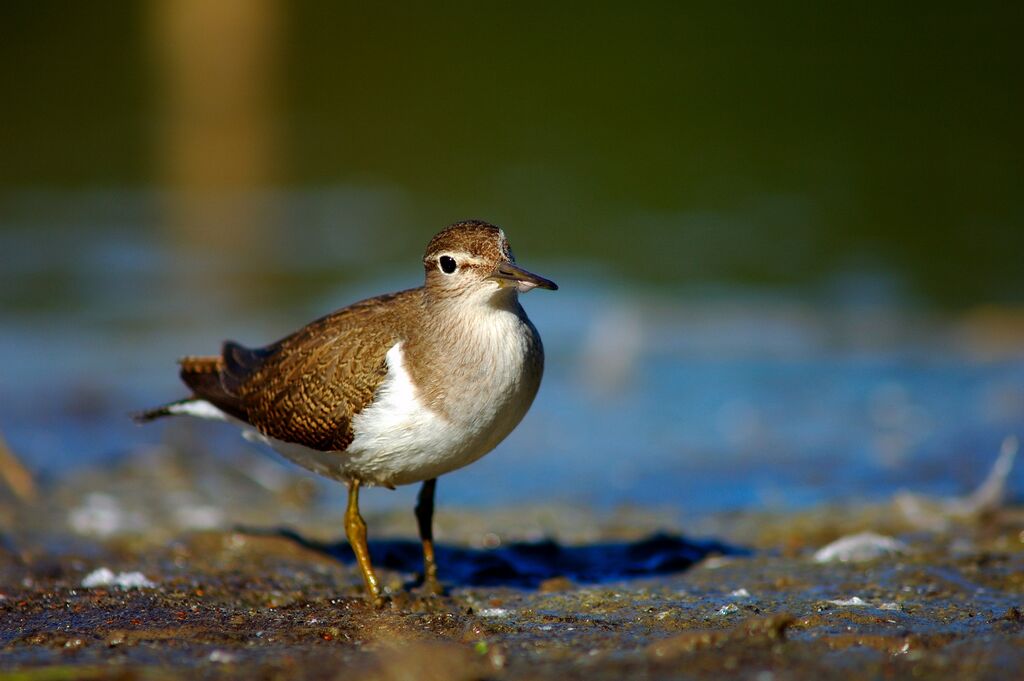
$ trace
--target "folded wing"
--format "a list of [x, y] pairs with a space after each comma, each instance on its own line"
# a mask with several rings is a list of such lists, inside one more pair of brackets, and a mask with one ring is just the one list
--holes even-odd
[[418, 299], [414, 290], [363, 301], [313, 322], [295, 333], [269, 346], [252, 349], [230, 341], [224, 344], [220, 357], [186, 357], [181, 362], [181, 377], [196, 398], [209, 402], [225, 413], [253, 425], [266, 436], [324, 451], [344, 451], [354, 438], [351, 426], [352, 418], [369, 405], [387, 372], [386, 353], [401, 337], [394, 319], [397, 309], [415, 306]]

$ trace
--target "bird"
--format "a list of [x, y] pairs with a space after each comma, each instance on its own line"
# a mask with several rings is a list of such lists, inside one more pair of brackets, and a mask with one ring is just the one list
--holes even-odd
[[367, 299], [334, 311], [267, 346], [251, 348], [225, 340], [218, 355], [186, 356], [179, 360], [181, 379], [191, 393], [188, 397], [133, 415], [141, 423], [168, 416], [187, 416], [231, 422], [241, 427], [246, 438], [263, 442], [297, 465], [348, 486], [345, 532], [359, 566], [368, 598], [379, 606], [386, 600], [369, 555], [366, 524], [359, 511], [360, 487], [420, 484], [415, 511], [423, 553], [422, 589], [431, 594], [442, 594], [433, 542], [433, 519], [437, 477], [471, 464], [492, 450], [521, 422], [538, 392], [544, 368], [544, 351], [539, 333], [519, 302], [519, 295], [536, 288], [558, 290], [556, 283], [518, 266], [503, 229], [480, 220], [463, 220], [444, 228], [429, 241], [423, 259], [424, 285]]

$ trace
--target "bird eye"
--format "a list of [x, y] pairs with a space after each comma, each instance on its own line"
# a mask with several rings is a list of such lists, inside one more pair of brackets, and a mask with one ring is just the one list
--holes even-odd
[[457, 268], [457, 264], [454, 258], [444, 255], [439, 258], [439, 265], [441, 270], [446, 274], [451, 274], [455, 272]]

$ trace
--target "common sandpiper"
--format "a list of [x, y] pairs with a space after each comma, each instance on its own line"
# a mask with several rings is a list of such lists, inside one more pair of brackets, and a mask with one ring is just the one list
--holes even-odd
[[544, 355], [540, 336], [519, 302], [518, 295], [539, 287], [556, 291], [556, 283], [518, 267], [503, 230], [483, 221], [463, 221], [443, 229], [429, 242], [424, 257], [425, 285], [360, 301], [314, 321], [275, 343], [254, 349], [227, 340], [218, 356], [188, 356], [180, 360], [180, 377], [191, 391], [191, 396], [136, 415], [141, 422], [179, 414], [240, 424], [248, 437], [265, 442], [288, 459], [320, 475], [346, 483], [349, 492], [344, 526], [371, 600], [383, 604], [382, 591], [371, 562], [358, 502], [360, 486], [395, 486], [422, 482], [415, 511], [423, 548], [423, 587], [431, 593], [441, 593], [434, 553], [432, 524], [437, 477], [468, 465], [494, 449], [519, 423], [534, 400], [542, 378]]

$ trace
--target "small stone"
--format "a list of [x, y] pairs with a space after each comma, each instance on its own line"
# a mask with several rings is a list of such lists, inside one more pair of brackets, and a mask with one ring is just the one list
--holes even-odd
[[852, 535], [848, 535], [834, 541], [818, 550], [814, 555], [814, 560], [819, 563], [836, 561], [841, 562], [859, 562], [873, 560], [882, 556], [906, 552], [907, 548], [905, 544], [891, 537], [886, 536], [871, 532], [864, 532]]
[[560, 576], [543, 580], [538, 587], [539, 593], [548, 593], [572, 590], [575, 586], [571, 580], [564, 576]]
[[121, 572], [116, 574], [108, 568], [101, 567], [88, 574], [81, 583], [84, 588], [91, 588], [113, 586], [123, 589], [155, 588], [156, 584], [149, 580], [140, 572]]
[[218, 649], [211, 652], [208, 657], [208, 660], [213, 663], [227, 664], [235, 661], [236, 657], [233, 653]]
[[829, 600], [828, 603], [838, 606], [863, 606], [870, 605], [864, 600], [856, 595], [848, 599], [843, 599]]

